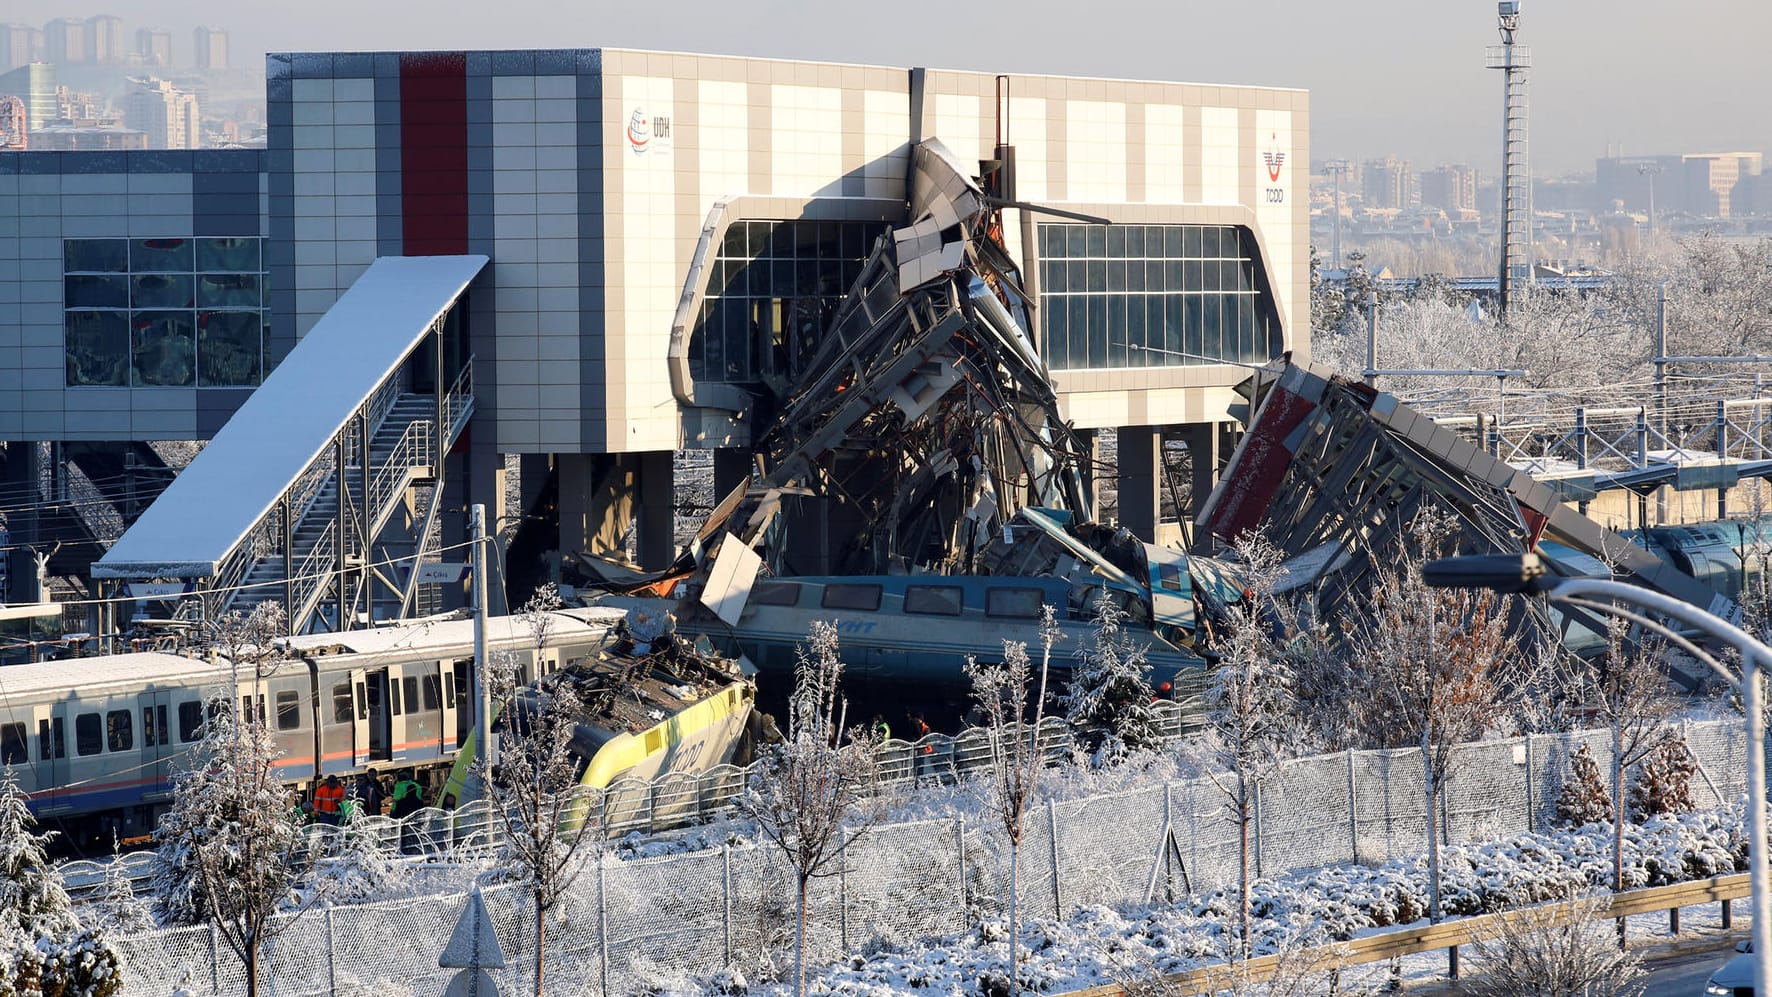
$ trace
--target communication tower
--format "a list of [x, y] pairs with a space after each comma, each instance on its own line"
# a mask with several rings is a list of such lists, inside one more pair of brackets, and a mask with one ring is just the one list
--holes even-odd
[[1503, 44], [1487, 49], [1487, 68], [1502, 70], [1504, 82], [1504, 114], [1500, 237], [1501, 249], [1498, 286], [1500, 308], [1505, 312], [1511, 297], [1511, 285], [1515, 280], [1529, 283], [1531, 272], [1532, 234], [1531, 181], [1528, 165], [1528, 70], [1530, 66], [1530, 49], [1515, 42], [1520, 20], [1520, 0], [1502, 0], [1498, 4], [1498, 27]]

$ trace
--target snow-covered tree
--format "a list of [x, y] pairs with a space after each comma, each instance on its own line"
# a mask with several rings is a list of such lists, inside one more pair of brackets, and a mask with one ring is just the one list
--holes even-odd
[[1282, 571], [1282, 552], [1255, 534], [1245, 534], [1233, 544], [1244, 572], [1245, 601], [1229, 611], [1228, 634], [1219, 640], [1222, 658], [1212, 672], [1205, 701], [1207, 743], [1215, 769], [1208, 775], [1225, 799], [1227, 817], [1239, 828], [1239, 942], [1243, 958], [1250, 956], [1252, 943], [1249, 884], [1251, 879], [1250, 836], [1260, 783], [1278, 773], [1283, 760], [1296, 749], [1301, 731], [1288, 654], [1275, 623], [1280, 611], [1274, 593]]
[[[157, 858], [154, 880], [157, 916], [166, 924], [209, 923], [245, 968], [249, 996], [257, 997], [261, 952], [267, 941], [286, 930], [319, 900], [318, 892], [296, 890], [312, 867], [315, 850], [309, 846], [294, 795], [282, 785], [274, 770], [278, 752], [266, 724], [257, 715], [237, 716], [229, 694], [222, 692], [208, 701], [202, 737], [189, 755], [190, 767], [178, 777], [171, 806], [156, 830]], [[267, 660], [251, 664], [251, 668], [274, 668]], [[233, 672], [237, 683], [241, 665]]]
[[106, 867], [103, 892], [91, 906], [93, 920], [106, 931], [113, 934], [130, 934], [150, 929], [154, 926], [151, 905], [136, 894], [133, 883], [126, 873], [124, 864], [114, 838], [112, 860]]
[[871, 793], [876, 777], [874, 758], [879, 733], [861, 727], [845, 728], [847, 702], [838, 689], [843, 669], [836, 623], [816, 620], [810, 628], [807, 645], [798, 649], [795, 686], [788, 706], [788, 728], [782, 741], [764, 748], [748, 782], [742, 807], [757, 823], [762, 837], [782, 853], [796, 878], [795, 997], [805, 993], [805, 937], [809, 886], [813, 878], [831, 874], [846, 841], [858, 838], [883, 816], [882, 805]]
[[322, 861], [315, 877], [326, 882], [325, 893], [329, 901], [335, 903], [356, 903], [385, 898], [401, 885], [405, 868], [383, 844], [380, 821], [358, 812], [337, 831], [335, 854]]
[[1691, 795], [1691, 779], [1699, 769], [1682, 734], [1676, 732], [1641, 762], [1631, 789], [1631, 811], [1639, 821], [1651, 816], [1687, 813], [1697, 809]]
[[1639, 997], [1645, 991], [1641, 981], [1643, 970], [1637, 957], [1613, 945], [1593, 919], [1605, 914], [1606, 904], [1604, 897], [1587, 897], [1567, 903], [1527, 908], [1505, 916], [1500, 936], [1474, 943], [1475, 971], [1460, 983], [1461, 992], [1479, 997]]
[[72, 994], [84, 997], [108, 997], [121, 989], [120, 958], [98, 929], [81, 926], [57, 871], [48, 863], [47, 844], [54, 832], [37, 832], [22, 790], [10, 765], [0, 772], [0, 892], [0, 997], [34, 997], [39, 994]]
[[1430, 888], [1430, 918], [1441, 918], [1438, 808], [1457, 757], [1457, 746], [1487, 733], [1505, 713], [1497, 675], [1509, 652], [1503, 631], [1504, 618], [1492, 592], [1428, 587], [1422, 573], [1425, 562], [1455, 551], [1459, 530], [1455, 517], [1429, 506], [1410, 523], [1400, 563], [1375, 563], [1372, 608], [1354, 639], [1355, 721], [1370, 744], [1380, 747], [1417, 747], [1422, 758]]
[[1034, 678], [1026, 643], [1004, 640], [1004, 660], [1001, 665], [983, 664], [970, 657], [964, 669], [971, 683], [971, 692], [982, 713], [991, 762], [983, 802], [984, 810], [998, 819], [1010, 844], [1009, 913], [1009, 975], [1011, 995], [1019, 993], [1019, 861], [1026, 813], [1033, 798], [1044, 761], [1041, 727], [1052, 648], [1063, 637], [1052, 606], [1043, 606], [1038, 632], [1042, 650], [1037, 691], [1029, 719], [1028, 693]]
[[[1609, 728], [1612, 743], [1610, 812], [1618, 818], [1613, 821], [1613, 891], [1624, 890], [1624, 843], [1626, 773], [1660, 750], [1675, 735], [1666, 722], [1673, 708], [1660, 665], [1662, 650], [1657, 644], [1631, 646], [1624, 620], [1608, 617], [1607, 651], [1598, 664], [1591, 699], [1596, 714]], [[1617, 926], [1621, 946], [1624, 940], [1624, 920], [1619, 919]]]
[[1150, 667], [1144, 647], [1136, 645], [1123, 630], [1126, 614], [1104, 589], [1095, 601], [1095, 628], [1089, 643], [1077, 652], [1077, 659], [1059, 703], [1079, 739], [1098, 765], [1111, 764], [1137, 752], [1157, 748], [1163, 741], [1150, 680]]
[[500, 721], [497, 765], [477, 764], [495, 815], [504, 831], [502, 861], [527, 886], [535, 911], [533, 993], [539, 997], [545, 992], [544, 960], [547, 918], [581, 871], [603, 834], [599, 807], [579, 783], [580, 759], [572, 750], [575, 727], [588, 711], [568, 672], [558, 672], [519, 689], [520, 670], [513, 654], [494, 655], [488, 671], [494, 701], [506, 703]]
[[1558, 825], [1573, 828], [1593, 823], [1611, 822], [1613, 813], [1612, 804], [1599, 767], [1588, 745], [1581, 742], [1570, 755], [1567, 774], [1555, 807], [1555, 820]]

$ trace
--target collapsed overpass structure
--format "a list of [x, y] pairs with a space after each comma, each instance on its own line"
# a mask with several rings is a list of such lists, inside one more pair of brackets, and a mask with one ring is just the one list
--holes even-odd
[[1198, 518], [1200, 526], [1229, 541], [1252, 530], [1268, 538], [1289, 556], [1308, 564], [1321, 604], [1359, 603], [1355, 595], [1370, 587], [1372, 566], [1400, 556], [1409, 523], [1424, 509], [1434, 505], [1455, 515], [1464, 527], [1466, 553], [1519, 553], [1550, 540], [1605, 563], [1620, 577], [1729, 618], [1739, 613], [1732, 601], [1570, 507], [1552, 487], [1498, 459], [1389, 394], [1322, 368], [1280, 360], [1256, 371], [1239, 389], [1249, 402], [1243, 413], [1247, 432]]

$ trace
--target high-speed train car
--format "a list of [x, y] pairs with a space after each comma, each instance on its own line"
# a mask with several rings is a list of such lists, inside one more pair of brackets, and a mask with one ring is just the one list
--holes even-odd
[[[415, 771], [448, 766], [473, 726], [473, 621], [444, 620], [288, 639], [288, 656], [265, 678], [255, 678], [250, 667], [236, 675], [228, 662], [146, 652], [0, 667], [0, 763], [14, 768], [37, 816], [78, 837], [146, 835], [168, 802], [185, 753], [199, 738], [205, 701], [224, 693], [237, 708], [253, 711], [267, 723], [281, 756], [275, 765], [282, 780], [293, 784], [364, 771]], [[485, 627], [488, 650], [512, 652], [527, 682], [607, 647], [620, 612], [565, 609], [551, 614], [546, 647], [537, 655], [533, 632], [520, 617], [489, 618]]]
[[1652, 527], [1646, 531], [1637, 530], [1625, 534], [1636, 543], [1720, 593], [1737, 599], [1744, 589], [1757, 580], [1761, 567], [1759, 553], [1772, 544], [1772, 522], [1725, 520], [1688, 525]]

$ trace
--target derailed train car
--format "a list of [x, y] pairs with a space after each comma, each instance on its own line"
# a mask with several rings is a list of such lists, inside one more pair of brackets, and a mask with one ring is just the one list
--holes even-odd
[[[264, 720], [280, 754], [274, 766], [281, 781], [298, 788], [330, 774], [413, 773], [436, 785], [470, 738], [474, 724], [473, 621], [447, 620], [288, 639], [284, 657], [262, 678], [249, 667], [236, 670], [225, 660], [145, 652], [9, 667], [0, 674], [0, 764], [12, 765], [36, 815], [80, 840], [145, 837], [171, 800], [173, 787], [201, 733], [207, 703], [218, 699]], [[619, 724], [585, 763], [607, 778], [700, 770], [728, 761], [749, 711], [751, 685], [737, 670], [717, 669], [692, 681], [655, 679], [644, 665], [621, 669], [627, 698], [641, 704], [632, 715], [610, 720]], [[619, 612], [565, 609], [551, 614], [548, 641], [538, 652], [531, 629], [517, 616], [486, 620], [487, 651], [510, 654], [524, 682], [566, 671], [587, 670], [620, 651]], [[737, 724], [722, 723], [715, 744], [699, 746], [693, 758], [675, 749], [686, 739], [701, 738], [683, 718], [700, 718], [691, 708], [714, 698], [741, 715]]]

